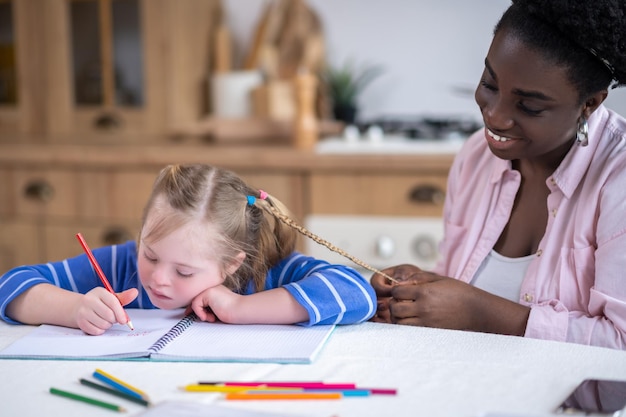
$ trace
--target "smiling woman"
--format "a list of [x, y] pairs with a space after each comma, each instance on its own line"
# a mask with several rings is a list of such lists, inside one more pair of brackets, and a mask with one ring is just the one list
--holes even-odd
[[497, 24], [475, 97], [486, 127], [472, 136], [456, 158], [450, 172], [444, 212], [445, 234], [441, 247], [442, 259], [432, 272], [420, 271], [416, 266], [404, 265], [382, 270], [398, 279], [418, 285], [392, 285], [377, 274], [371, 279], [380, 299], [376, 321], [501, 333], [626, 349], [626, 288], [623, 284], [626, 240], [626, 119], [602, 106], [611, 88], [626, 84], [626, 4], [619, 0], [601, 0], [593, 3], [562, 0], [515, 0]]

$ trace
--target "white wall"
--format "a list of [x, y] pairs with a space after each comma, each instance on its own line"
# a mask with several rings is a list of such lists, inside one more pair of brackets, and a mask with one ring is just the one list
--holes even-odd
[[[490, 43], [493, 27], [502, 13], [511, 4], [509, 0], [308, 0], [308, 4], [317, 11], [323, 22], [329, 62], [336, 65], [343, 63], [346, 59], [383, 65], [385, 72], [361, 96], [361, 116], [366, 118], [387, 115], [459, 115], [480, 116], [473, 98], [473, 92], [482, 71], [484, 58]], [[261, 11], [268, 0], [224, 0], [237, 48], [240, 55], [246, 50]], [[607, 106], [626, 116], [626, 87], [610, 91]]]

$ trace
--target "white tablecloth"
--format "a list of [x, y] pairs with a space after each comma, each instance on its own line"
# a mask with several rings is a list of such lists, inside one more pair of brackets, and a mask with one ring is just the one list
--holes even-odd
[[[127, 416], [144, 411], [143, 407], [79, 385], [78, 378], [89, 378], [96, 368], [100, 368], [149, 393], [153, 401], [178, 400], [220, 404], [225, 406], [286, 413], [296, 416], [384, 417], [419, 416], [472, 417], [487, 412], [503, 412], [533, 416], [548, 416], [576, 385], [585, 378], [626, 379], [626, 352], [580, 345], [476, 333], [369, 323], [337, 328], [315, 362], [307, 365], [220, 363], [177, 363], [11, 360], [0, 360], [0, 416], [40, 417], [45, 416], [113, 416], [113, 412], [48, 394], [50, 386], [88, 395], [124, 405], [128, 409]], [[240, 402], [224, 401], [221, 394], [202, 394], [183, 392], [178, 387], [202, 380], [224, 381], [275, 380], [323, 380], [327, 382], [355, 382], [358, 386], [398, 388], [398, 395], [345, 398], [340, 400]], [[13, 326], [0, 322], [0, 349], [30, 330], [29, 326]]]

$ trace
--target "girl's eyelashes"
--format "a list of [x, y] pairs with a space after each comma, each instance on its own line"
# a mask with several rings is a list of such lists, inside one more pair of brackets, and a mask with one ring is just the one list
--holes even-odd
[[193, 273], [184, 273], [180, 271], [177, 270], [176, 272], [178, 276], [182, 277], [183, 278], [189, 278], [193, 276]]
[[152, 263], [156, 263], [157, 259], [155, 257], [149, 256], [144, 250], [143, 254], [144, 258], [150, 262]]

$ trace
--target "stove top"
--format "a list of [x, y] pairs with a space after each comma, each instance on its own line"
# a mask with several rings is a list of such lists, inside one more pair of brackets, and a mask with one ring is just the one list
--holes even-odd
[[385, 116], [364, 121], [357, 124], [359, 131], [364, 133], [373, 126], [379, 126], [385, 135], [401, 136], [410, 139], [439, 139], [466, 138], [482, 127], [482, 123], [467, 117], [456, 117], [412, 116]]
[[346, 127], [342, 136], [328, 137], [319, 141], [316, 147], [317, 153], [368, 154], [456, 154], [470, 135], [483, 126], [473, 119], [461, 117], [408, 117], [388, 116], [368, 120]]

